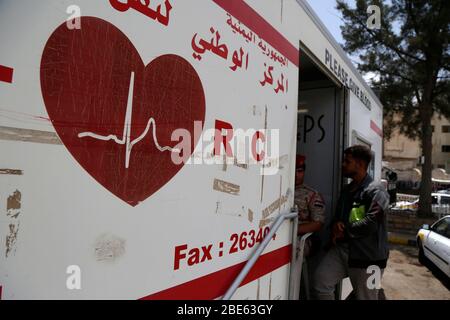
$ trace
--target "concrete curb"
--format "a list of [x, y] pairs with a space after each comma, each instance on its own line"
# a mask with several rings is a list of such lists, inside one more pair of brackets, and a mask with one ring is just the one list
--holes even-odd
[[412, 236], [408, 237], [389, 234], [388, 237], [388, 239], [389, 243], [416, 247], [417, 246], [417, 242], [416, 239], [412, 238]]

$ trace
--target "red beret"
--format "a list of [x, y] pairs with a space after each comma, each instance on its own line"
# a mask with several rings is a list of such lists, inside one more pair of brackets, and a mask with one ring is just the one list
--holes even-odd
[[306, 166], [305, 165], [305, 158], [306, 160], [305, 156], [301, 155], [297, 155], [296, 158], [296, 166], [297, 168], [302, 167]]

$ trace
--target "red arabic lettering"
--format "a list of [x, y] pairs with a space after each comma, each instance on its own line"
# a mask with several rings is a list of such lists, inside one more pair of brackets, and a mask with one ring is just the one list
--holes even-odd
[[[207, 51], [211, 52], [227, 61], [229, 57], [229, 49], [227, 45], [223, 43], [221, 45], [220, 41], [221, 37], [220, 33], [211, 26], [210, 30], [212, 37], [209, 42], [201, 38], [198, 40], [198, 33], [195, 33], [191, 41], [191, 46], [194, 52], [193, 55], [194, 59], [201, 61], [203, 56]], [[245, 57], [245, 69], [248, 69], [248, 60], [249, 62], [248, 54], [245, 53], [242, 47], [234, 52], [230, 61], [234, 64], [230, 66], [231, 71], [235, 71], [239, 68], [243, 68], [244, 59]]]
[[163, 25], [168, 26], [170, 17], [170, 11], [172, 10], [172, 6], [169, 0], [165, 0], [164, 4], [166, 12], [164, 16], [161, 12], [162, 5], [160, 3], [155, 10], [151, 9], [150, 6], [151, 0], [110, 0], [110, 3], [113, 8], [121, 12], [124, 12], [132, 8], [141, 13], [152, 19], [157, 21]]
[[[288, 92], [288, 80], [282, 72], [279, 78], [276, 82], [276, 87], [273, 87], [275, 92], [277, 94], [281, 92], [286, 93]], [[264, 66], [268, 69], [264, 72], [264, 80], [260, 81], [261, 86], [266, 86], [266, 84], [272, 85], [273, 86], [274, 84], [274, 78], [273, 74], [274, 70], [274, 66], [268, 66], [265, 62]]]

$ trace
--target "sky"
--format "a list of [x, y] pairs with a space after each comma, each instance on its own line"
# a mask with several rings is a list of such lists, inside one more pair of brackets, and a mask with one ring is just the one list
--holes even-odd
[[[336, 8], [336, 0], [306, 0], [316, 13], [339, 44], [343, 45], [344, 41], [341, 32], [340, 27], [343, 23], [341, 19], [341, 14]], [[373, 73], [368, 73], [363, 75], [363, 78], [369, 83], [374, 76]], [[357, 67], [357, 63], [360, 59], [356, 56], [349, 56], [351, 62]], [[350, 5], [354, 4], [354, 0], [346, 0]]]
[[342, 25], [341, 16], [338, 10], [335, 9], [336, 5], [336, 0], [307, 0], [308, 3], [326, 26], [331, 33], [337, 41], [338, 43], [342, 44], [344, 41], [341, 34], [340, 26]]

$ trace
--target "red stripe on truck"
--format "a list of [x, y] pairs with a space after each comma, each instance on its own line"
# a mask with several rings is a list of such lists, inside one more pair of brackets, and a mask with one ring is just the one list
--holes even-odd
[[371, 123], [370, 125], [371, 129], [381, 137], [383, 138], [383, 133], [382, 129], [379, 128], [376, 123], [372, 120], [371, 119]]
[[0, 82], [3, 82], [12, 83], [13, 79], [13, 69], [5, 66], [0, 65]]
[[[215, 299], [224, 295], [232, 283], [246, 264], [246, 262], [243, 262], [221, 270], [179, 285], [150, 295], [140, 299], [142, 300], [210, 300]], [[286, 246], [265, 254], [260, 257], [240, 286], [247, 284], [285, 265], [289, 263], [291, 259], [291, 255], [292, 245]]]
[[292, 62], [294, 65], [299, 66], [299, 49], [293, 45], [279, 32], [269, 23], [251, 7], [242, 0], [212, 0], [218, 5], [241, 22], [258, 35]]

